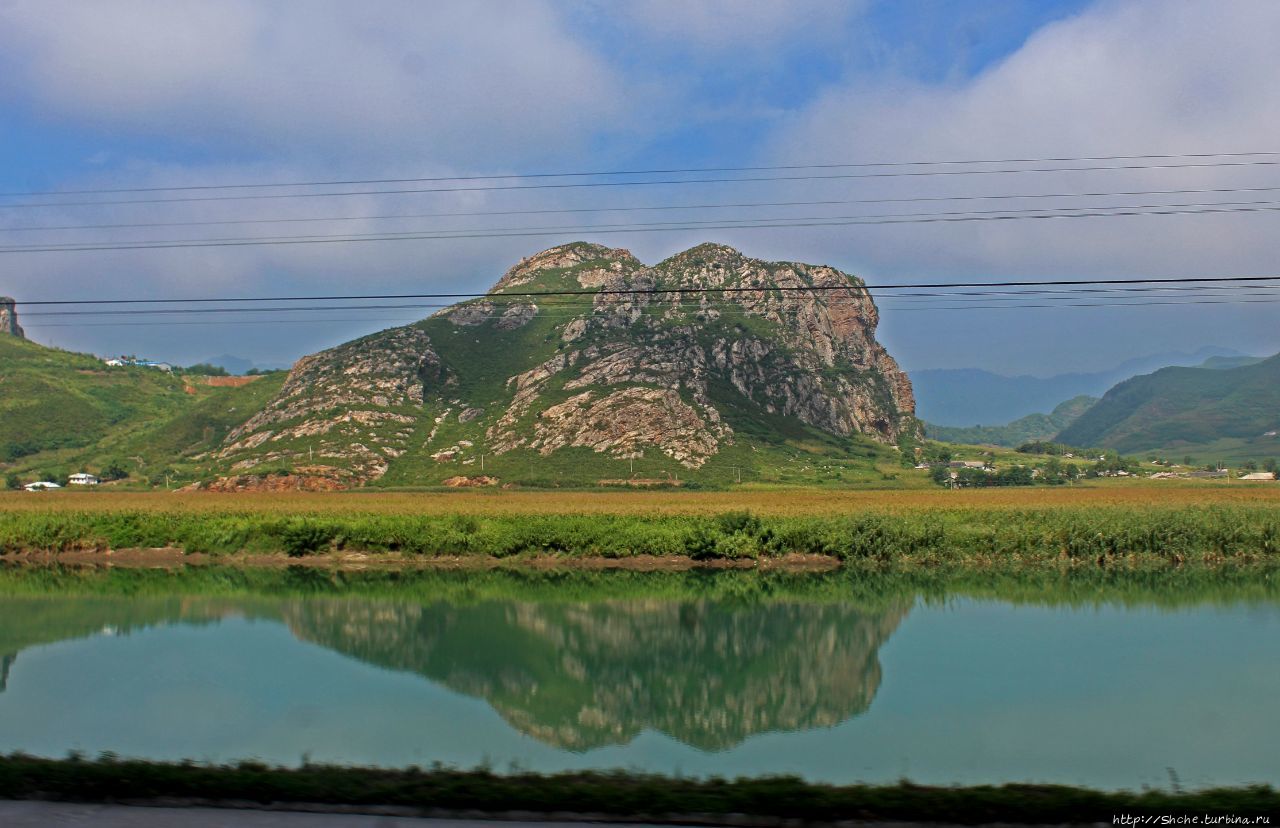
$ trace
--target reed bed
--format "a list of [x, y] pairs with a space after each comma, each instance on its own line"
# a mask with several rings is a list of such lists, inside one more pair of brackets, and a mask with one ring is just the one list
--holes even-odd
[[990, 569], [1062, 568], [1261, 567], [1280, 565], [1280, 503], [1268, 501], [1221, 502], [1213, 505], [1069, 504], [1041, 507], [968, 504], [960, 507], [871, 508], [821, 514], [784, 514], [738, 510], [713, 513], [629, 512], [557, 513], [325, 510], [306, 511], [191, 508], [151, 501], [143, 508], [82, 508], [70, 498], [61, 509], [0, 510], [0, 554], [167, 547], [216, 556], [283, 554], [296, 557], [354, 552], [403, 557], [451, 556], [505, 558], [540, 556], [624, 558], [636, 556], [686, 556], [696, 560], [757, 559], [799, 554], [823, 556], [866, 569], [944, 569], [950, 567]]

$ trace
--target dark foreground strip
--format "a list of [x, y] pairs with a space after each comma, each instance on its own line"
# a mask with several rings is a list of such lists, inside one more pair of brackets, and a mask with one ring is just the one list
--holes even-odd
[[621, 773], [499, 774], [484, 770], [418, 769], [401, 770], [312, 765], [292, 769], [247, 762], [221, 766], [124, 761], [113, 758], [50, 760], [16, 754], [0, 758], [0, 798], [102, 802], [223, 804], [234, 807], [304, 803], [299, 810], [325, 805], [344, 811], [402, 807], [436, 815], [461, 812], [565, 818], [569, 814], [634, 821], [750, 825], [767, 825], [872, 820], [966, 823], [1112, 823], [1119, 816], [1163, 817], [1185, 815], [1251, 818], [1280, 815], [1280, 793], [1269, 786], [1209, 789], [1192, 792], [1106, 792], [1055, 785], [928, 787], [903, 782], [892, 786], [834, 786], [808, 783], [793, 777], [746, 779], [691, 779]]

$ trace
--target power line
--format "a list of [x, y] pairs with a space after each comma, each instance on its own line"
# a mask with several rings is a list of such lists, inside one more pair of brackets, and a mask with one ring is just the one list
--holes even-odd
[[71, 252], [97, 252], [119, 250], [187, 249], [192, 248], [275, 246], [396, 241], [416, 241], [536, 237], [583, 232], [603, 235], [666, 232], [689, 230], [776, 229], [864, 226], [929, 223], [955, 223], [1026, 220], [1067, 219], [1162, 215], [1187, 215], [1270, 212], [1280, 211], [1280, 207], [1257, 206], [1218, 208], [1187, 208], [1140, 210], [1128, 209], [1064, 213], [940, 216], [921, 218], [792, 221], [780, 223], [746, 223], [732, 221], [716, 224], [645, 226], [606, 228], [588, 226], [576, 229], [485, 232], [445, 232], [368, 235], [319, 235], [300, 237], [254, 237], [230, 240], [178, 240], [135, 243], [72, 243], [0, 247], [0, 254]]
[[[1204, 299], [1143, 301], [1128, 303], [1096, 302], [1079, 302], [1046, 304], [992, 305], [969, 304], [950, 306], [944, 305], [901, 307], [892, 309], [895, 313], [901, 311], [931, 311], [938, 310], [953, 311], [976, 310], [1090, 308], [1144, 308], [1158, 306], [1187, 305], [1268, 304], [1280, 303], [1280, 297], [1251, 299]], [[337, 322], [396, 322], [404, 317], [387, 317], [360, 319], [247, 319], [204, 321], [181, 320], [154, 322], [129, 322], [128, 327], [146, 326], [231, 325], [270, 324], [331, 324]], [[38, 321], [32, 323], [33, 327], [120, 327], [122, 323], [49, 323]], [[548, 315], [552, 318], [577, 318], [578, 314]], [[497, 315], [482, 317], [482, 319], [500, 319]], [[416, 320], [407, 320], [401, 324], [413, 324]]]
[[1280, 161], [1270, 160], [1199, 162], [1160, 164], [1093, 165], [1083, 166], [982, 169], [976, 170], [927, 170], [887, 172], [829, 173], [783, 176], [742, 176], [723, 178], [662, 179], [656, 180], [492, 185], [476, 187], [442, 187], [294, 193], [249, 194], [160, 198], [41, 202], [23, 202], [0, 205], [0, 209], [33, 209], [55, 207], [71, 207], [290, 199], [376, 195], [578, 189], [654, 186], [678, 186], [700, 184], [750, 183], [796, 181], [879, 179], [889, 178], [1023, 174], [1036, 173], [1155, 170], [1240, 167], [1279, 166]]
[[[760, 225], [784, 227], [800, 222], [819, 222], [900, 218], [924, 218], [981, 215], [1015, 216], [1035, 214], [1124, 211], [1230, 207], [1275, 207], [1280, 202], [1271, 200], [1228, 202], [1194, 202], [1129, 205], [1091, 205], [1013, 209], [967, 210], [820, 216], [776, 217], [619, 223], [575, 225], [469, 228], [473, 232], [491, 234], [514, 232], [583, 233], [617, 229], [655, 228], [676, 230], [718, 227], [728, 222], [741, 223], [743, 229]], [[295, 236], [245, 237], [217, 237], [181, 240], [170, 239], [134, 240], [127, 242], [82, 242], [36, 243], [3, 247], [0, 252], [15, 252], [38, 248], [76, 249], [87, 244], [119, 244], [154, 245], [185, 241], [209, 243], [217, 242], [326, 240], [336, 238], [356, 240], [363, 239], [391, 240], [399, 236], [429, 236], [460, 231], [445, 229], [419, 229], [395, 232], [385, 231], [368, 233], [312, 234]]]
[[[1139, 292], [1166, 292], [1196, 290], [1207, 296], [1235, 292], [1240, 296], [1273, 296], [1280, 285], [1274, 283], [1265, 285], [1234, 285], [1198, 288], [1149, 286], [1145, 287], [1088, 289], [1054, 291], [1032, 290], [1017, 292], [1006, 291], [939, 293], [916, 293], [892, 296], [890, 302], [925, 299], [927, 303], [942, 299], [963, 302], [1001, 301], [1010, 302], [1032, 299], [1039, 301], [1062, 301], [1076, 299], [1079, 293], [1092, 293], [1099, 299], [1115, 302], [1138, 299], [1126, 293]], [[24, 312], [23, 317], [50, 317], [119, 315], [123, 316], [150, 315], [189, 315], [297, 312], [446, 309], [460, 306], [436, 303], [242, 307], [220, 308], [119, 308], [104, 310], [64, 310]], [[537, 315], [558, 317], [541, 309], [615, 310], [611, 307], [598, 308], [594, 303], [577, 299], [569, 301], [548, 302], [533, 306]], [[682, 300], [678, 303], [682, 310], [695, 311], [707, 308], [727, 309], [749, 313], [750, 309], [740, 303], [724, 300], [694, 304]], [[849, 297], [829, 296], [824, 299], [827, 305], [854, 304], [864, 302], [864, 296]], [[498, 308], [528, 307], [533, 303], [497, 303]], [[504, 314], [495, 313], [471, 317], [477, 319], [500, 319]], [[788, 299], [798, 300], [806, 297], [793, 294]], [[1117, 291], [1126, 291], [1120, 295], [1106, 295]], [[887, 306], [900, 310], [902, 305]], [[567, 315], [580, 316], [581, 312]]]
[[242, 189], [406, 183], [585, 177], [600, 177], [628, 175], [683, 174], [720, 172], [744, 172], [883, 167], [887, 168], [952, 166], [992, 164], [1089, 162], [1128, 160], [1161, 160], [1219, 158], [1236, 158], [1280, 155], [1277, 151], [1257, 152], [1196, 153], [985, 159], [873, 162], [849, 162], [756, 166], [736, 166], [523, 173], [480, 175], [297, 181], [292, 182], [185, 185], [46, 191], [4, 192], [0, 197], [23, 197], [69, 195]]
[[872, 291], [915, 289], [1045, 287], [1064, 287], [1098, 285], [1138, 286], [1145, 285], [1220, 284], [1277, 281], [1280, 275], [1234, 275], [1226, 276], [1158, 277], [950, 282], [925, 282], [869, 285], [861, 282], [844, 285], [828, 285], [744, 287], [607, 288], [545, 291], [505, 291], [501, 293], [478, 292], [306, 295], [255, 297], [213, 297], [114, 299], [66, 299], [19, 301], [19, 307], [46, 305], [109, 305], [128, 304], [278, 302], [287, 301], [336, 301], [422, 299], [449, 299], [573, 297], [755, 293], [768, 292], [791, 292], [820, 293], [842, 290], [863, 290]]
[[352, 216], [241, 219], [169, 222], [138, 222], [99, 224], [0, 227], [0, 232], [39, 232], [77, 230], [212, 226], [393, 220], [431, 218], [535, 215], [721, 209], [751, 209], [769, 207], [821, 206], [845, 206], [849, 205], [1033, 199], [1093, 198], [1168, 195], [1255, 193], [1280, 191], [1280, 186], [1241, 188], [1196, 188], [1099, 192], [1005, 194], [956, 196], [930, 196], [797, 201], [621, 206], [522, 210], [458, 211]]

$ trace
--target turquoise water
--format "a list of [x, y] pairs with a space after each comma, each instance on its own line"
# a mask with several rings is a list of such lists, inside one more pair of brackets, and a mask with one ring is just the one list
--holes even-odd
[[1171, 609], [1103, 603], [1080, 608], [958, 598], [926, 601], [906, 594], [867, 606], [836, 603], [734, 603], [659, 599], [565, 603], [494, 601], [458, 605], [352, 597], [280, 598], [0, 597], [0, 750], [61, 757], [71, 750], [158, 759], [312, 761], [396, 766], [433, 764], [531, 769], [622, 768], [693, 775], [791, 774], [832, 782], [913, 780], [926, 783], [1049, 781], [1110, 788], [1169, 787], [1172, 770], [1184, 787], [1280, 781], [1280, 605], [1222, 602]]

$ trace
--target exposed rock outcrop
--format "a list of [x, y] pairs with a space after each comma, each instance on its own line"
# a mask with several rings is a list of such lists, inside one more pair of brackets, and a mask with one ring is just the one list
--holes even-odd
[[20, 338], [25, 338], [24, 332], [18, 323], [18, 319], [15, 300], [13, 298], [0, 296], [0, 335], [8, 335]]

